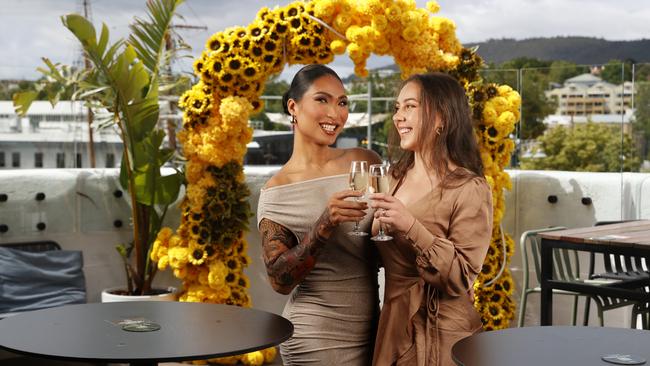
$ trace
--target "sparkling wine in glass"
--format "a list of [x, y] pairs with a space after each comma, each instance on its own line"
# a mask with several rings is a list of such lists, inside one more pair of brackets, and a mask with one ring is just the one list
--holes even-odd
[[[368, 166], [367, 161], [352, 161], [350, 169], [349, 178], [349, 185], [351, 189], [361, 191], [365, 193], [368, 187]], [[368, 235], [368, 233], [361, 231], [359, 227], [359, 222], [356, 222], [353, 230], [348, 233], [349, 235], [358, 236], [364, 236]], [[354, 199], [358, 201], [360, 199], [356, 198]]]
[[[388, 165], [380, 164], [374, 164], [370, 166], [370, 184], [369, 191], [372, 193], [389, 193], [390, 189], [389, 184], [388, 169]], [[383, 230], [382, 224], [380, 222], [379, 226], [379, 230], [378, 234], [372, 237], [371, 240], [378, 241], [388, 241], [393, 239], [393, 237], [385, 234]]]

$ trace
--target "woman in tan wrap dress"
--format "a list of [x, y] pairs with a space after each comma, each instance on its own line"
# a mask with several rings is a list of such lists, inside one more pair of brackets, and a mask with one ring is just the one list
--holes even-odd
[[482, 329], [479, 313], [473, 308], [473, 283], [480, 271], [490, 243], [492, 224], [492, 199], [491, 190], [483, 176], [482, 162], [473, 131], [469, 108], [464, 89], [454, 78], [442, 73], [413, 75], [404, 83], [397, 99], [393, 121], [400, 138], [401, 157], [391, 167], [392, 194], [371, 194], [371, 207], [376, 208], [373, 231], [377, 232], [379, 223], [386, 226], [395, 240], [377, 244], [386, 273], [386, 285], [373, 359], [373, 365], [453, 365], [451, 348], [455, 342]]
[[348, 172], [352, 160], [365, 160], [369, 163], [379, 163], [378, 155], [366, 149], [342, 149], [329, 147], [334, 144], [348, 117], [347, 97], [341, 81], [334, 71], [322, 65], [308, 65], [298, 72], [283, 100], [285, 112], [291, 116], [294, 129], [294, 143], [292, 157], [261, 191], [258, 209], [258, 225], [262, 238], [265, 265], [272, 286], [278, 293], [291, 294], [282, 314], [294, 324], [293, 337], [281, 345], [280, 349], [284, 365], [367, 365], [371, 364], [378, 310], [376, 251], [367, 238], [347, 235], [356, 221], [360, 221], [360, 229], [370, 232], [371, 215], [366, 215], [367, 203], [351, 200], [362, 192], [348, 190]]

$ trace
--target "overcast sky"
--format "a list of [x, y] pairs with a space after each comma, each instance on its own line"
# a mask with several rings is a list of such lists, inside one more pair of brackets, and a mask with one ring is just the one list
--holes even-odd
[[[571, 36], [586, 36], [603, 38], [609, 40], [634, 40], [650, 38], [650, 0], [439, 0], [442, 9], [439, 14], [455, 21], [457, 28], [457, 35], [461, 42], [469, 43], [502, 38], [522, 39], [536, 37]], [[80, 49], [72, 35], [61, 23], [59, 16], [74, 12], [82, 12], [82, 0], [0, 0], [0, 79], [15, 78], [35, 78], [39, 75], [35, 70], [41, 63], [40, 57], [46, 56], [55, 62], [70, 63], [79, 58]], [[177, 20], [177, 24], [205, 26], [208, 30], [179, 30], [180, 34], [193, 48], [192, 55], [198, 55], [203, 48], [205, 40], [212, 34], [234, 25], [246, 25], [251, 22], [260, 6], [286, 5], [292, 1], [285, 0], [270, 1], [254, 0], [187, 0], [178, 11], [185, 18]], [[90, 0], [92, 20], [97, 28], [104, 21], [111, 31], [111, 40], [127, 36], [128, 26], [134, 16], [144, 16], [146, 0]], [[343, 77], [352, 73], [352, 65], [347, 56], [339, 56], [332, 65]], [[392, 63], [390, 58], [373, 57], [369, 62], [370, 68]], [[418, 6], [424, 6], [427, 0], [417, 0]], [[292, 75], [293, 69], [286, 69], [283, 75]], [[178, 65], [180, 69], [187, 68], [187, 63]]]

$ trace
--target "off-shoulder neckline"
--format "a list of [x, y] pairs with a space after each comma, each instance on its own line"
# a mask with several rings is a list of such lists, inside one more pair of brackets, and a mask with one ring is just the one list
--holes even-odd
[[271, 187], [265, 188], [261, 188], [262, 192], [274, 190], [298, 185], [302, 184], [311, 183], [319, 181], [328, 179], [339, 178], [349, 176], [347, 175], [349, 174], [346, 173], [342, 174], [326, 176], [325, 176], [309, 179], [302, 181], [289, 183]]

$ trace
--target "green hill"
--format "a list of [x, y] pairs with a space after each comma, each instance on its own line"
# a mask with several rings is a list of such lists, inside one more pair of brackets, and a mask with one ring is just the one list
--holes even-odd
[[650, 39], [646, 39], [630, 41], [611, 41], [599, 38], [577, 37], [556, 37], [552, 38], [534, 38], [521, 40], [507, 39], [489, 40], [485, 42], [464, 45], [468, 47], [478, 46], [478, 54], [488, 63], [500, 63], [513, 59], [523, 57], [534, 58], [542, 60], [561, 60], [568, 61], [578, 64], [604, 64], [613, 59], [624, 60], [631, 60], [635, 63], [641, 63], [650, 62]]

